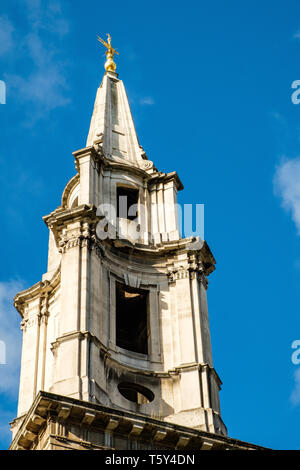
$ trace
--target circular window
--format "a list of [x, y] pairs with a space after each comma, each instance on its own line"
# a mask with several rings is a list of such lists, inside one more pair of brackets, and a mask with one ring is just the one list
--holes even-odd
[[153, 392], [145, 387], [138, 384], [127, 382], [123, 382], [118, 385], [118, 389], [122, 396], [128, 400], [135, 403], [140, 404], [145, 404], [149, 403], [153, 401], [155, 396]]

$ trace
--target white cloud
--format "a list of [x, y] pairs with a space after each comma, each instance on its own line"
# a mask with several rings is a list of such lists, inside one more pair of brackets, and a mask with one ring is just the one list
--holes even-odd
[[0, 57], [5, 54], [7, 53], [12, 49], [13, 45], [13, 36], [14, 28], [8, 17], [3, 15], [4, 16], [0, 16]]
[[294, 379], [295, 383], [294, 384], [294, 388], [291, 394], [291, 396], [290, 398], [293, 405], [299, 405], [300, 403], [300, 368], [298, 368], [294, 373]]
[[154, 105], [155, 103], [152, 97], [144, 97], [139, 100], [139, 103], [142, 105]]
[[27, 34], [23, 35], [20, 50], [14, 50], [15, 57], [25, 56], [32, 65], [26, 74], [22, 75], [10, 73], [5, 74], [5, 79], [7, 83], [9, 96], [14, 96], [18, 99], [19, 103], [30, 103], [36, 106], [30, 109], [30, 117], [28, 122], [33, 123], [39, 118], [45, 116], [45, 114], [53, 109], [67, 105], [70, 101], [67, 95], [68, 86], [66, 75], [66, 61], [62, 60], [62, 52], [60, 48], [53, 46], [53, 43], [69, 32], [69, 24], [62, 11], [61, 4], [58, 0], [50, 0], [41, 2], [40, 0], [24, 0], [27, 11], [26, 17], [28, 22], [29, 28]]
[[60, 1], [56, 0], [48, 0], [41, 2], [41, 0], [25, 0], [25, 4], [27, 8], [28, 16], [29, 21], [32, 25], [33, 30], [43, 30], [63, 36], [69, 32], [69, 25], [68, 21], [64, 18]]
[[11, 281], [7, 282], [0, 282], [0, 341], [4, 342], [6, 351], [6, 364], [2, 364], [4, 358], [1, 354], [0, 373], [0, 440], [2, 444], [8, 446], [11, 440], [11, 434], [9, 424], [16, 416], [17, 411], [16, 406], [19, 388], [19, 376], [21, 356], [21, 339], [20, 322], [21, 318], [16, 310], [13, 306], [13, 299], [17, 292], [24, 288], [22, 282], [18, 281]]
[[[11, 88], [16, 90], [21, 101], [28, 101], [36, 104], [41, 107], [41, 112], [40, 117], [45, 112], [49, 111], [58, 107], [64, 106], [70, 102], [69, 98], [65, 96], [65, 90], [67, 86], [66, 78], [60, 69], [52, 64], [50, 64], [46, 69], [42, 68], [36, 70], [26, 78], [16, 75], [7, 76], [6, 79], [10, 85]], [[35, 111], [35, 116], [39, 115]]]
[[[23, 284], [19, 281], [11, 281], [7, 282], [0, 282], [0, 341], [5, 344], [5, 358], [1, 354], [0, 369], [0, 399], [1, 403], [0, 410], [0, 441], [8, 446], [11, 439], [11, 434], [9, 424], [16, 416], [16, 406], [19, 388], [19, 376], [21, 356], [21, 345], [20, 316], [13, 306], [13, 299], [17, 292], [23, 289]], [[4, 358], [7, 364], [2, 364]]]
[[297, 228], [299, 236], [300, 234], [300, 157], [295, 159], [291, 159], [283, 161], [281, 165], [277, 169], [274, 178], [274, 185], [275, 191], [281, 198], [282, 202], [282, 206], [286, 211], [291, 212], [292, 218]]
[[4, 394], [9, 398], [16, 399], [18, 394], [21, 345], [21, 338], [20, 323], [21, 319], [18, 313], [13, 306], [13, 297], [24, 287], [20, 281], [10, 281], [8, 282], [0, 282], [0, 340], [5, 343], [6, 355], [6, 364], [0, 366], [0, 394]]
[[21, 317], [13, 305], [13, 300], [16, 294], [25, 288], [22, 282], [14, 280], [15, 281], [0, 282], [0, 341], [5, 343], [6, 355], [6, 364], [2, 364], [4, 358], [1, 354], [0, 369], [0, 441], [4, 447], [8, 447], [11, 440], [11, 435], [9, 423], [16, 417], [17, 411], [17, 403], [19, 388], [19, 378], [21, 358], [21, 344], [22, 336], [20, 328]]

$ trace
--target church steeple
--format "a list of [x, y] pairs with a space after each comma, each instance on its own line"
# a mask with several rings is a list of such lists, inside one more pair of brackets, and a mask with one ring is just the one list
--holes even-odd
[[[220, 415], [219, 393], [221, 382], [213, 366], [206, 292], [208, 285], [207, 278], [214, 269], [215, 260], [206, 242], [191, 247], [194, 237], [181, 238], [176, 193], [184, 188], [176, 172], [166, 173], [158, 171], [148, 159], [139, 144], [124, 86], [114, 70], [112, 52], [108, 50], [105, 76], [98, 91], [86, 147], [74, 152], [77, 173], [67, 184], [59, 207], [43, 218], [50, 232], [48, 267], [40, 282], [15, 297], [15, 305], [22, 318], [23, 342], [18, 415], [12, 426], [14, 437], [12, 448], [46, 446], [42, 438], [34, 436], [39, 421], [46, 426], [54, 420], [58, 425], [55, 432], [70, 440], [66, 445], [73, 449], [75, 436], [83, 443], [90, 442], [91, 447], [101, 446], [103, 436], [107, 447], [118, 447], [112, 435], [128, 431], [132, 440], [145, 439], [155, 449], [158, 441], [167, 447], [175, 428], [181, 433], [181, 426], [224, 436], [228, 433]], [[124, 196], [136, 213], [119, 210]], [[194, 444], [190, 434], [177, 442], [176, 446]], [[41, 398], [44, 408], [41, 416], [33, 410]], [[87, 435], [86, 428], [94, 422], [99, 428]], [[123, 427], [125, 413], [131, 418], [131, 425]], [[115, 209], [116, 217], [107, 216], [107, 207]], [[156, 427], [155, 432], [141, 422], [141, 418]], [[77, 427], [68, 427], [68, 416]], [[73, 416], [79, 402], [82, 411]], [[100, 236], [98, 227], [105, 222]], [[103, 422], [104, 410], [109, 417]], [[62, 406], [57, 401], [70, 403]]]
[[92, 146], [95, 142], [99, 142], [102, 146], [105, 157], [116, 161], [120, 161], [138, 166], [147, 158], [144, 151], [139, 144], [125, 88], [122, 81], [118, 79], [117, 74], [109, 71], [104, 76], [101, 84], [97, 92], [90, 128], [87, 141], [87, 147]]
[[101, 144], [105, 157], [116, 161], [120, 160], [123, 162], [132, 164], [136, 166], [142, 166], [141, 162], [148, 159], [139, 143], [128, 100], [124, 85], [115, 72], [116, 66], [113, 60], [113, 55], [118, 52], [112, 48], [110, 35], [108, 35], [108, 43], [98, 37], [98, 40], [107, 47], [105, 68], [106, 72], [97, 93], [92, 117], [87, 142], [87, 147], [91, 146], [96, 142]]

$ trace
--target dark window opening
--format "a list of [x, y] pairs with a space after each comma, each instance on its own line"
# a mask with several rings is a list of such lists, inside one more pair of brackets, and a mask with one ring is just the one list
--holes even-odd
[[118, 385], [118, 389], [122, 396], [128, 400], [135, 403], [140, 404], [145, 404], [149, 403], [153, 401], [155, 396], [153, 392], [145, 387], [134, 383], [123, 382]]
[[129, 216], [129, 211], [132, 206], [138, 204], [139, 194], [139, 190], [122, 187], [117, 187], [117, 218], [124, 218], [130, 220], [134, 220], [137, 216], [137, 207], [132, 209]]
[[134, 289], [117, 282], [116, 285], [116, 342], [117, 346], [127, 350], [143, 354], [148, 354], [148, 293], [146, 290], [138, 289]]

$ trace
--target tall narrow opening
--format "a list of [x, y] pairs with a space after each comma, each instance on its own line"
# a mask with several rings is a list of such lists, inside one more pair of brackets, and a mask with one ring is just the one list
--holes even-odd
[[134, 220], [137, 216], [137, 208], [139, 197], [139, 190], [135, 189], [123, 187], [117, 187], [117, 217], [126, 219], [130, 220]]
[[134, 289], [117, 282], [116, 285], [116, 345], [127, 350], [143, 354], [148, 354], [148, 291], [140, 289]]

